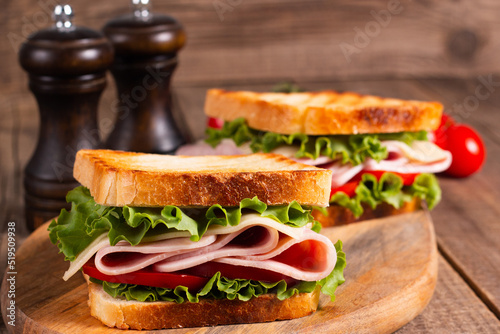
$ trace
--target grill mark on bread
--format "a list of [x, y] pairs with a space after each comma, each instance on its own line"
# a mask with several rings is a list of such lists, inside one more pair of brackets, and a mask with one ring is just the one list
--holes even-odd
[[[251, 128], [259, 130], [287, 134], [300, 132], [310, 135], [324, 135], [370, 133], [435, 130], [439, 125], [443, 107], [440, 103], [386, 98], [349, 92], [340, 93], [333, 91], [326, 91], [302, 93], [274, 93], [234, 92], [223, 90], [213, 89], [208, 91], [205, 103], [205, 112], [208, 116], [221, 118], [229, 122], [240, 117], [244, 117]], [[325, 102], [321, 105], [313, 101], [319, 96], [325, 96]], [[291, 96], [296, 96], [301, 98], [300, 102], [293, 104]]]

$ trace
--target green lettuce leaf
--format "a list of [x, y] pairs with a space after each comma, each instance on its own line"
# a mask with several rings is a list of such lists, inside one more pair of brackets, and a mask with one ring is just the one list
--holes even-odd
[[404, 186], [401, 177], [389, 172], [385, 172], [378, 181], [372, 174], [363, 174], [360, 182], [355, 191], [356, 195], [351, 198], [344, 192], [338, 192], [332, 195], [330, 202], [347, 208], [352, 211], [356, 218], [360, 217], [363, 213], [363, 208], [361, 204], [365, 203], [373, 209], [384, 201], [397, 209], [402, 207], [404, 203], [409, 201], [415, 197], [426, 201], [430, 210], [434, 208], [439, 202], [441, 198], [441, 191], [436, 177], [432, 174], [423, 173], [416, 177], [414, 183], [410, 186]]
[[429, 208], [430, 209], [434, 208], [441, 200], [441, 190], [437, 178], [432, 174], [422, 174], [417, 176], [414, 182], [408, 190], [412, 197], [418, 197], [425, 200]]
[[206, 142], [214, 147], [218, 145], [223, 139], [227, 138], [232, 139], [238, 147], [245, 143], [250, 142], [250, 147], [253, 152], [262, 152], [269, 153], [274, 149], [282, 145], [297, 146], [297, 152], [295, 156], [298, 158], [307, 158], [316, 159], [320, 156], [327, 156], [334, 160], [339, 159], [345, 164], [350, 163], [357, 166], [368, 158], [380, 161], [388, 157], [387, 149], [381, 145], [381, 140], [398, 140], [410, 144], [415, 140], [427, 140], [427, 134], [425, 131], [415, 132], [407, 132], [380, 134], [343, 135], [321, 136], [310, 136], [298, 133], [289, 135], [277, 134], [278, 133], [260, 131], [252, 129], [248, 126], [244, 118], [239, 118], [229, 122], [225, 122], [222, 129], [207, 128], [206, 132], [207, 136]]
[[71, 211], [62, 210], [58, 219], [51, 222], [48, 229], [51, 242], [57, 245], [67, 260], [72, 261], [100, 235], [107, 233], [110, 244], [114, 245], [121, 240], [125, 240], [131, 245], [138, 245], [144, 238], [173, 231], [188, 231], [192, 241], [198, 241], [211, 225], [234, 226], [239, 224], [243, 210], [253, 212], [293, 227], [301, 227], [314, 222], [310, 210], [302, 208], [297, 202], [293, 202], [286, 206], [268, 206], [256, 198], [242, 200], [239, 207], [225, 208], [219, 205], [214, 205], [207, 209], [183, 209], [173, 206], [167, 206], [160, 208], [108, 207], [96, 203], [86, 187], [77, 187], [68, 193], [67, 201], [71, 203]]
[[91, 278], [92, 282], [102, 285], [105, 292], [115, 298], [119, 298], [129, 300], [135, 300], [144, 302], [163, 301], [182, 303], [187, 301], [196, 303], [202, 298], [225, 299], [247, 301], [255, 297], [268, 293], [276, 293], [278, 299], [283, 300], [300, 293], [314, 291], [319, 285], [321, 288], [321, 292], [330, 296], [332, 301], [335, 299], [335, 291], [338, 286], [345, 282], [343, 271], [346, 265], [345, 254], [342, 250], [342, 244], [339, 240], [335, 245], [337, 256], [337, 262], [335, 267], [331, 273], [325, 278], [316, 282], [301, 282], [289, 288], [284, 280], [272, 283], [243, 279], [231, 279], [221, 276], [220, 272], [216, 273], [206, 284], [203, 288], [196, 292], [189, 291], [187, 287], [183, 286], [178, 286], [173, 289], [162, 288], [120, 283], [112, 283]]

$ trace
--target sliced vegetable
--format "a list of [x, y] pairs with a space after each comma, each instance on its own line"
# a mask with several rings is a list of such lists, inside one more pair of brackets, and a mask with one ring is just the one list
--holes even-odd
[[324, 136], [310, 136], [303, 134], [296, 134], [286, 135], [269, 132], [259, 131], [249, 128], [244, 118], [239, 118], [229, 122], [225, 122], [222, 129], [207, 128], [207, 137], [206, 142], [215, 147], [225, 138], [230, 138], [239, 146], [246, 142], [250, 142], [250, 146], [253, 152], [263, 152], [267, 153], [281, 145], [292, 145], [297, 146], [296, 158], [305, 158], [316, 159], [320, 156], [326, 156], [334, 160], [341, 159], [342, 163], [349, 163], [357, 165], [363, 162], [368, 158], [380, 161], [388, 157], [387, 149], [381, 143], [382, 140], [398, 140], [410, 144], [415, 140], [427, 140], [427, 134], [425, 131], [417, 132], [408, 132], [381, 134], [346, 135]]
[[94, 261], [94, 257], [82, 267], [83, 272], [93, 278], [111, 283], [121, 283], [139, 285], [144, 285], [154, 287], [174, 289], [176, 286], [181, 285], [185, 286], [192, 291], [197, 291], [203, 287], [208, 282], [209, 278], [186, 274], [157, 272], [148, 267], [129, 274], [117, 275], [107, 275], [100, 272], [96, 267]]
[[[68, 193], [67, 200], [73, 204], [70, 212], [63, 209], [58, 219], [53, 221], [48, 228], [51, 242], [57, 245], [61, 252], [65, 254], [66, 260], [72, 261], [100, 235], [107, 233], [110, 244], [114, 245], [122, 239], [133, 245], [139, 244], [143, 238], [173, 231], [188, 231], [192, 241], [198, 241], [211, 225], [234, 226], [239, 224], [243, 210], [253, 211], [261, 215], [293, 227], [302, 227], [314, 221], [309, 209], [302, 208], [296, 201], [284, 206], [268, 206], [256, 198], [241, 200], [239, 207], [225, 208], [219, 205], [214, 205], [204, 211], [193, 212], [173, 206], [158, 208], [109, 207], [96, 204], [88, 189], [84, 187], [77, 187]], [[197, 214], [196, 220], [189, 216]]]
[[[390, 204], [396, 208], [400, 208], [404, 203], [409, 201], [415, 197], [420, 198], [426, 201], [431, 210], [441, 200], [441, 191], [439, 187], [437, 179], [434, 175], [425, 173], [420, 175], [408, 174], [400, 174], [389, 172], [373, 172], [361, 174], [361, 180], [356, 184], [356, 181], [351, 182], [345, 191], [333, 189], [330, 202], [347, 208], [351, 210], [356, 218], [361, 216], [364, 211], [361, 203], [365, 203], [374, 209], [378, 205], [384, 202]], [[352, 188], [356, 185], [356, 187], [353, 195]], [[413, 179], [412, 183], [409, 182]]]
[[102, 284], [104, 290], [110, 295], [115, 298], [122, 298], [127, 300], [150, 301], [170, 301], [180, 303], [187, 301], [192, 302], [199, 302], [200, 298], [212, 298], [219, 299], [226, 298], [232, 300], [236, 299], [246, 301], [267, 293], [276, 293], [278, 299], [283, 300], [299, 293], [306, 292], [311, 292], [321, 285], [321, 292], [330, 296], [332, 302], [335, 298], [335, 289], [345, 281], [343, 271], [346, 265], [346, 259], [345, 254], [342, 250], [342, 244], [339, 240], [335, 245], [337, 256], [337, 260], [334, 270], [325, 278], [316, 282], [301, 282], [297, 284], [293, 283], [289, 285], [283, 280], [271, 283], [245, 279], [230, 279], [222, 276], [220, 272], [215, 273], [203, 287], [196, 293], [189, 291], [188, 287], [181, 285], [177, 286], [173, 289], [153, 287], [133, 284], [106, 282], [91, 277], [91, 281], [97, 284]]

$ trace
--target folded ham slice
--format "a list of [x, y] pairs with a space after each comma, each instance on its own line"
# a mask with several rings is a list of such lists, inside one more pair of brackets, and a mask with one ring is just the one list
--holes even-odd
[[[214, 261], [235, 265], [259, 268], [273, 271], [298, 280], [313, 281], [319, 280], [327, 276], [334, 268], [336, 261], [336, 251], [331, 241], [324, 236], [312, 231], [308, 227], [294, 228], [256, 214], [244, 214], [239, 225], [226, 227], [218, 226], [209, 229], [203, 238], [197, 242], [190, 241], [188, 237], [163, 240], [136, 246], [131, 246], [121, 242], [114, 246], [105, 246], [97, 252], [95, 260], [96, 267], [103, 273], [109, 275], [119, 275], [133, 272], [150, 265], [158, 272], [171, 272], [190, 268], [207, 262]], [[293, 261], [289, 260], [288, 251], [293, 252]], [[296, 253], [303, 250], [303, 256]]]
[[452, 158], [451, 153], [441, 149], [433, 143], [425, 141], [414, 141], [411, 146], [399, 141], [383, 141], [382, 145], [386, 147], [390, 158], [379, 162], [368, 157], [363, 163], [356, 166], [349, 164], [342, 164], [340, 160], [320, 167], [333, 170], [332, 181], [332, 188], [340, 187], [351, 180], [354, 176], [363, 171], [379, 171], [394, 172], [404, 174], [437, 173], [444, 171], [450, 166]]
[[[239, 266], [253, 267], [281, 273], [284, 275], [303, 281], [314, 281], [319, 280], [325, 277], [332, 271], [335, 266], [336, 260], [336, 252], [332, 243], [326, 237], [307, 229], [300, 239], [295, 239], [285, 235], [281, 235], [278, 245], [272, 250], [264, 254], [248, 255], [237, 257], [227, 257], [219, 258], [213, 261]], [[313, 252], [307, 252], [297, 261], [290, 261], [287, 255], [282, 256], [286, 251], [291, 251], [293, 257], [298, 257], [296, 253], [303, 248], [314, 248]], [[304, 242], [305, 246], [300, 247]]]
[[[101, 272], [108, 275], [118, 275], [128, 273], [139, 270], [170, 257], [191, 252], [196, 249], [206, 247], [212, 244], [216, 241], [217, 237], [215, 235], [202, 237], [198, 242], [193, 242], [188, 238], [177, 238], [142, 244], [135, 246], [131, 246], [127, 241], [120, 241], [116, 246], [107, 246], [99, 250], [96, 255], [95, 262], [97, 269]], [[121, 253], [126, 253], [124, 257]], [[122, 256], [116, 257], [117, 254]], [[108, 256], [112, 259], [107, 259]]]

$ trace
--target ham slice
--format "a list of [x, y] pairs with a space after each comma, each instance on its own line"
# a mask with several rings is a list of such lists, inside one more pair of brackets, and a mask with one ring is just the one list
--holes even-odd
[[[273, 249], [278, 244], [279, 234], [277, 230], [270, 228], [249, 227], [240, 231], [218, 236], [216, 243], [208, 247], [203, 248], [198, 251], [173, 257], [155, 264], [154, 269], [161, 272], [169, 272], [181, 270], [189, 268], [220, 258], [264, 253]], [[239, 236], [243, 236], [243, 239], [246, 238], [253, 240], [252, 244], [245, 247], [245, 244], [234, 240]], [[260, 233], [255, 231], [260, 229]]]
[[395, 141], [385, 141], [383, 144], [393, 158], [389, 160], [383, 160], [379, 162], [372, 159], [367, 159], [364, 164], [364, 170], [373, 171], [378, 170], [401, 173], [438, 173], [447, 169], [450, 165], [452, 160], [452, 156], [450, 152], [443, 150], [433, 143], [425, 141], [414, 141], [410, 147], [403, 142]]
[[[295, 239], [288, 236], [282, 236], [279, 241], [278, 245], [272, 250], [264, 254], [248, 255], [237, 257], [225, 257], [217, 259], [214, 261], [233, 265], [259, 268], [280, 273], [298, 280], [307, 281], [314, 281], [319, 280], [327, 276], [333, 269], [336, 263], [336, 251], [330, 240], [324, 236], [307, 229], [300, 239]], [[310, 243], [305, 247], [316, 247], [313, 259], [307, 256], [303, 257], [299, 263], [288, 264], [285, 258], [279, 256], [294, 246], [299, 245], [305, 242]], [[302, 248], [298, 247], [293, 249], [294, 253]]]
[[[171, 272], [189, 268], [211, 261], [216, 261], [230, 264], [264, 269], [280, 273], [298, 280], [314, 281], [326, 277], [334, 268], [336, 261], [336, 251], [331, 241], [324, 236], [314, 232], [306, 227], [294, 228], [256, 214], [244, 214], [239, 225], [226, 227], [218, 226], [211, 227], [199, 242], [191, 242], [188, 237], [162, 240], [136, 246], [132, 246], [121, 242], [114, 246], [105, 246], [97, 252], [95, 260], [96, 266], [102, 273], [109, 275], [116, 275], [130, 273], [150, 265], [156, 270], [162, 272]], [[301, 257], [296, 253], [301, 250], [302, 242], [305, 250], [313, 248], [315, 252], [304, 251], [303, 260], [299, 264], [287, 263], [286, 250], [294, 252], [293, 258]]]
[[340, 160], [320, 167], [334, 171], [333, 172], [332, 177], [332, 188], [340, 187], [346, 183], [356, 175], [363, 170], [364, 166], [365, 165], [361, 164], [356, 166], [352, 166], [351, 164], [342, 164]]
[[340, 187], [351, 180], [354, 176], [363, 171], [380, 171], [395, 172], [404, 174], [417, 173], [415, 174], [426, 173], [438, 173], [444, 171], [450, 166], [452, 159], [451, 153], [447, 151], [443, 150], [433, 143], [425, 141], [414, 141], [411, 147], [400, 141], [385, 141], [381, 144], [386, 147], [389, 153], [390, 159], [383, 160], [379, 162], [370, 158], [366, 159], [363, 163], [356, 166], [349, 164], [344, 165], [339, 161], [334, 162], [320, 167], [333, 170], [332, 183], [332, 188]]
[[[140, 244], [136, 246], [131, 246], [127, 241], [121, 241], [114, 246], [107, 246], [99, 250], [96, 255], [95, 262], [97, 269], [101, 272], [107, 275], [118, 275], [128, 273], [142, 269], [150, 265], [179, 254], [183, 254], [191, 252], [196, 249], [206, 247], [212, 244], [216, 241], [217, 237], [213, 235], [209, 236], [205, 236], [197, 242], [193, 242], [188, 238], [177, 238], [148, 243]], [[126, 257], [121, 256], [117, 264], [110, 260], [106, 261], [106, 256], [121, 253], [127, 253]]]

